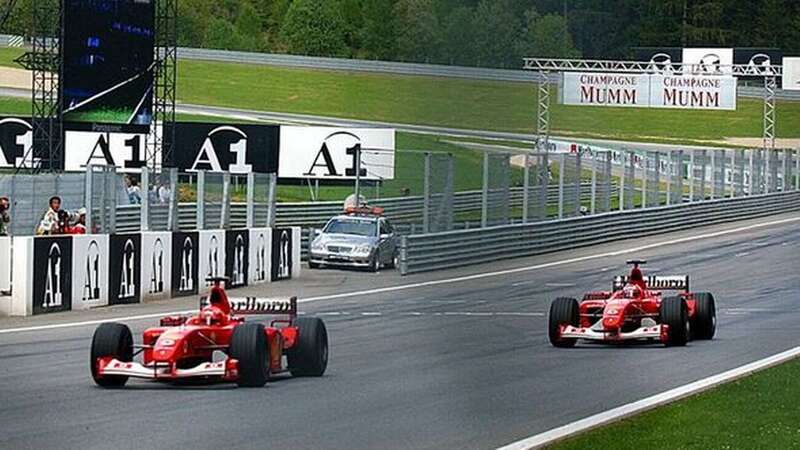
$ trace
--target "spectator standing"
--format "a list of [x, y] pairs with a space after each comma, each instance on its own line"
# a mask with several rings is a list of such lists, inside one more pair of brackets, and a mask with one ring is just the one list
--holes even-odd
[[44, 214], [36, 230], [36, 235], [47, 235], [60, 234], [61, 232], [59, 224], [60, 222], [59, 214], [61, 210], [61, 198], [57, 196], [52, 196], [49, 201], [49, 209]]
[[126, 189], [128, 196], [130, 204], [141, 204], [141, 191], [136, 181], [131, 176], [126, 176], [125, 179]]
[[4, 197], [0, 197], [0, 236], [8, 236], [8, 230], [11, 221], [11, 217], [9, 212], [10, 208], [10, 203], [8, 197], [2, 196]]

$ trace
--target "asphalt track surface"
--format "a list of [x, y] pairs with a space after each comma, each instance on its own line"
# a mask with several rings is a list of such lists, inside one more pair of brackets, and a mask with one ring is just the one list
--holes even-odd
[[[124, 390], [104, 390], [91, 383], [87, 354], [95, 325], [29, 331], [1, 332], [18, 326], [36, 326], [185, 309], [196, 305], [196, 298], [31, 318], [0, 320], [0, 448], [329, 448], [342, 449], [493, 448], [765, 357], [799, 345], [800, 333], [800, 220], [785, 223], [653, 248], [632, 253], [472, 279], [301, 303], [301, 311], [325, 318], [331, 339], [331, 359], [327, 374], [321, 378], [281, 378], [260, 389], [237, 389], [231, 385], [177, 386], [132, 380]], [[684, 348], [664, 348], [656, 344], [619, 347], [584, 345], [574, 349], [553, 349], [546, 340], [546, 314], [551, 298], [610, 286], [613, 276], [625, 271], [625, 258], [646, 257], [652, 273], [690, 273], [694, 290], [714, 292], [718, 303], [719, 324], [717, 340], [692, 343]], [[530, 266], [783, 219], [800, 219], [798, 213], [788, 214], [536, 257], [401, 278], [393, 273], [372, 274], [332, 270], [304, 272], [302, 280], [236, 291], [231, 295], [282, 295], [294, 292], [304, 298], [389, 286], [405, 285]], [[127, 321], [137, 335], [156, 319]]]

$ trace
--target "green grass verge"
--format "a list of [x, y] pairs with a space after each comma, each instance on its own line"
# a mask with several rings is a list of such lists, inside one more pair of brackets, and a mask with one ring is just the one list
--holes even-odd
[[589, 449], [710, 449], [779, 449], [800, 448], [800, 423], [797, 419], [797, 406], [800, 402], [800, 360], [795, 360], [701, 394], [582, 435], [578, 437], [552, 446], [556, 450]]
[[[531, 132], [535, 124], [536, 90], [534, 84], [467, 80], [433, 77], [338, 72], [200, 61], [179, 61], [178, 97], [181, 102], [271, 111], [290, 112], [407, 123], [519, 132]], [[582, 137], [678, 143], [700, 143], [705, 140], [718, 140], [727, 137], [761, 137], [763, 103], [759, 100], [739, 98], [738, 111], [706, 111], [566, 106], [554, 104], [552, 108], [552, 129], [554, 134], [566, 134]], [[800, 137], [800, 102], [778, 102], [778, 137]], [[0, 49], [0, 64], [7, 64], [20, 53], [18, 49]]]

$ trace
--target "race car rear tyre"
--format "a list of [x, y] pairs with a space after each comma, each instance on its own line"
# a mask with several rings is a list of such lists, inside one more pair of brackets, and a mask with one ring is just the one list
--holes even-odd
[[235, 327], [231, 337], [229, 352], [229, 357], [238, 360], [238, 368], [239, 376], [236, 384], [241, 387], [264, 387], [269, 377], [269, 358], [266, 335], [263, 324], [257, 323], [245, 323]]
[[322, 376], [326, 369], [328, 361], [328, 337], [326, 328], [324, 323], [321, 319], [312, 317], [301, 317], [296, 319], [294, 323], [298, 330], [297, 342], [293, 348], [287, 352], [290, 372], [294, 376]]
[[692, 337], [696, 339], [708, 340], [714, 337], [716, 326], [716, 314], [715, 301], [713, 295], [707, 292], [694, 293], [695, 305], [695, 317], [691, 324]]
[[570, 338], [562, 338], [560, 335], [560, 326], [565, 325], [579, 326], [579, 304], [575, 298], [558, 297], [552, 302], [549, 313], [549, 340], [553, 346], [562, 348], [573, 347], [576, 343], [578, 339]]
[[681, 297], [678, 296], [674, 297], [668, 297], [662, 300], [660, 314], [661, 322], [669, 326], [666, 344], [668, 346], [684, 346], [689, 339], [690, 333], [690, 326], [686, 301]]
[[101, 357], [112, 357], [122, 362], [131, 362], [133, 359], [133, 338], [129, 327], [123, 324], [117, 323], [103, 323], [94, 332], [91, 348], [90, 357], [90, 365], [92, 377], [97, 385], [108, 388], [124, 386], [128, 380], [128, 376], [109, 375], [105, 376], [99, 376], [97, 369], [97, 360]]

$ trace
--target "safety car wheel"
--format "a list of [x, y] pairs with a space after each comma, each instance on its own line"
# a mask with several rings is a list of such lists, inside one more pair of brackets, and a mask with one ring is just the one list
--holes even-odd
[[690, 324], [688, 316], [688, 309], [685, 300], [681, 297], [677, 296], [675, 297], [668, 297], [662, 300], [660, 314], [661, 322], [669, 326], [667, 340], [665, 344], [668, 346], [684, 346], [689, 339], [690, 333]]
[[692, 338], [708, 340], [714, 337], [716, 326], [716, 310], [714, 296], [710, 293], [706, 292], [694, 293], [695, 305], [695, 317], [691, 324]]
[[579, 326], [579, 306], [577, 300], [573, 298], [559, 297], [552, 302], [549, 313], [549, 340], [553, 346], [562, 348], [573, 347], [576, 343], [578, 339], [570, 338], [562, 338], [560, 335], [560, 326], [565, 325]]
[[380, 261], [380, 255], [378, 251], [377, 250], [370, 261], [369, 271], [373, 272], [378, 272], [380, 269], [381, 264]]
[[231, 337], [229, 349], [229, 357], [238, 360], [238, 368], [239, 376], [236, 384], [241, 387], [261, 387], [265, 385], [269, 376], [269, 357], [267, 345], [267, 340], [263, 324], [257, 323], [245, 323], [235, 327]]
[[298, 329], [297, 341], [294, 347], [287, 352], [289, 368], [292, 376], [322, 376], [327, 368], [328, 358], [328, 337], [326, 328], [324, 323], [321, 319], [312, 317], [300, 317], [295, 320], [294, 324]]
[[114, 375], [100, 376], [97, 370], [97, 360], [101, 357], [112, 357], [122, 362], [131, 362], [133, 359], [133, 338], [129, 327], [123, 324], [117, 323], [103, 323], [94, 332], [91, 348], [90, 357], [90, 366], [92, 376], [96, 384], [102, 387], [120, 387], [125, 385], [129, 377], [125, 376]]

